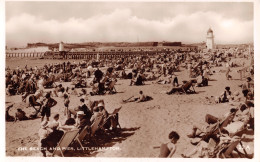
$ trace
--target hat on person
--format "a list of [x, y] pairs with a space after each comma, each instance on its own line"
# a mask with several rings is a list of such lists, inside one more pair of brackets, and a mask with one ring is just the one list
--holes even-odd
[[229, 91], [230, 89], [230, 87], [228, 86], [224, 88]]
[[44, 120], [45, 121], [41, 122], [41, 126], [42, 128], [46, 128], [48, 124], [48, 121]]
[[84, 112], [83, 111], [79, 111], [78, 110], [77, 115], [84, 115]]
[[99, 110], [99, 108], [98, 107], [94, 107], [93, 110], [94, 112], [98, 112]]
[[247, 81], [250, 82], [252, 80], [251, 77], [247, 77]]
[[101, 101], [101, 103], [99, 103], [97, 107], [104, 107], [104, 105]]

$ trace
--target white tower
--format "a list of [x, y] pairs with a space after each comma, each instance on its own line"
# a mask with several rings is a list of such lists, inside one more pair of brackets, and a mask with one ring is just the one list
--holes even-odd
[[64, 46], [63, 42], [60, 42], [59, 47], [59, 52], [65, 51], [64, 50]]
[[209, 49], [214, 49], [214, 37], [213, 32], [211, 28], [209, 28], [207, 32], [206, 43], [206, 48]]

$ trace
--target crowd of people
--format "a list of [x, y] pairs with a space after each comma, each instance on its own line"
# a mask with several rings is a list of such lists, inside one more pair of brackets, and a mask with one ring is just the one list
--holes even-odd
[[[35, 109], [34, 113], [27, 117], [25, 112], [20, 107], [17, 111], [14, 117], [8, 113], [12, 105], [6, 108], [6, 121], [10, 121], [29, 120], [41, 116], [41, 125], [39, 131], [40, 143], [40, 147], [46, 148], [42, 150], [43, 156], [46, 156], [46, 150], [51, 151], [48, 148], [56, 147], [61, 138], [67, 130], [77, 129], [81, 130], [87, 127], [90, 132], [91, 125], [100, 117], [102, 117], [101, 124], [104, 131], [115, 131], [119, 124], [118, 119], [118, 113], [113, 114], [109, 114], [106, 109], [103, 100], [95, 101], [90, 101], [87, 95], [105, 95], [106, 93], [113, 94], [117, 93], [115, 85], [118, 79], [129, 79], [129, 86], [140, 86], [144, 85], [146, 81], [153, 81], [152, 84], [171, 84], [172, 88], [165, 94], [182, 93], [196, 93], [194, 86], [200, 87], [207, 86], [211, 75], [214, 75], [212, 68], [221, 65], [221, 60], [226, 68], [226, 76], [227, 80], [232, 79], [230, 75], [230, 70], [233, 65], [231, 59], [223, 61], [222, 57], [217, 57], [213, 53], [209, 59], [204, 59], [201, 54], [180, 53], [168, 54], [162, 53], [155, 56], [128, 57], [111, 60], [102, 59], [98, 60], [98, 64], [93, 64], [93, 61], [82, 61], [78, 63], [68, 61], [58, 64], [47, 64], [43, 67], [28, 67], [12, 69], [6, 68], [6, 95], [10, 96], [15, 95], [20, 95], [23, 101]], [[192, 150], [182, 155], [184, 157], [190, 157], [197, 152], [200, 152], [200, 156], [206, 156], [205, 150], [207, 150], [208, 156], [214, 156], [211, 150], [207, 149], [209, 141], [213, 140], [219, 145], [223, 143], [223, 137], [237, 138], [237, 133], [249, 129], [254, 129], [253, 101], [254, 94], [252, 69], [250, 72], [251, 75], [244, 84], [241, 85], [241, 92], [236, 92], [232, 93], [230, 87], [225, 87], [225, 91], [215, 98], [215, 103], [232, 102], [237, 102], [239, 94], [243, 94], [244, 99], [244, 103], [237, 107], [231, 109], [225, 117], [219, 118], [212, 115], [206, 115], [206, 126], [193, 126], [192, 133], [188, 135], [188, 138], [194, 138], [191, 143], [197, 146], [195, 150]], [[161, 152], [160, 157], [172, 157], [176, 149], [175, 145], [180, 137], [177, 132], [173, 131], [169, 136], [170, 142], [161, 146]], [[64, 111], [59, 114], [55, 114], [50, 122], [51, 110], [57, 103], [55, 97], [63, 98], [64, 104]], [[127, 99], [122, 102], [142, 102], [152, 100], [152, 96], [145, 95], [143, 91], [139, 91], [138, 97], [133, 96]], [[189, 80], [183, 80], [181, 85], [178, 77], [175, 73], [180, 71], [181, 68], [186, 69]], [[69, 97], [72, 95], [78, 96], [80, 105], [74, 109]], [[66, 121], [62, 124], [59, 120], [60, 114], [64, 114]], [[70, 86], [64, 87], [62, 82], [71, 82]], [[228, 118], [228, 122], [223, 125], [220, 124]], [[216, 127], [221, 127], [221, 131], [216, 132]], [[86, 89], [91, 87], [92, 91], [88, 93]], [[81, 93], [76, 90], [81, 88]], [[200, 140], [196, 140], [199, 136]]]

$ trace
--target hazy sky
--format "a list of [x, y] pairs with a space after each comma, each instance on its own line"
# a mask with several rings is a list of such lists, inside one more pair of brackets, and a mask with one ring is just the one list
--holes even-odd
[[58, 42], [63, 41], [68, 43], [79, 42], [93, 42], [91, 41], [112, 42], [125, 41], [129, 42], [154, 41], [181, 41], [184, 43], [193, 43], [205, 41], [206, 33], [209, 27], [213, 29], [215, 37], [215, 42], [220, 44], [229, 43], [244, 43], [253, 42], [253, 22], [254, 17], [253, 12], [253, 3], [249, 2], [220, 2], [216, 3], [202, 2], [181, 2], [86, 2], [11, 2], [6, 2], [6, 40], [7, 46], [24, 46], [28, 43], [43, 42]]

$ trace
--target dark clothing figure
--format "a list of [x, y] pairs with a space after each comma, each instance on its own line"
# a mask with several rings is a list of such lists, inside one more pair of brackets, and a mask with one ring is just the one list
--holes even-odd
[[92, 115], [91, 111], [89, 109], [86, 105], [87, 104], [83, 104], [83, 105], [79, 107], [79, 111], [83, 111], [87, 119], [90, 119]]
[[20, 109], [17, 109], [17, 112], [15, 114], [15, 122], [17, 120], [21, 121], [22, 120], [28, 120], [28, 117], [27, 117], [25, 112]]
[[97, 69], [94, 74], [95, 78], [96, 78], [96, 82], [98, 82], [99, 83], [103, 76], [103, 72], [101, 70]]
[[53, 132], [49, 134], [47, 138], [41, 140], [42, 145], [40, 145], [44, 148], [48, 148], [46, 149], [50, 152], [53, 152], [54, 150], [50, 148], [52, 148], [56, 147], [58, 143], [62, 137], [64, 133], [63, 131], [58, 130], [54, 130]]

